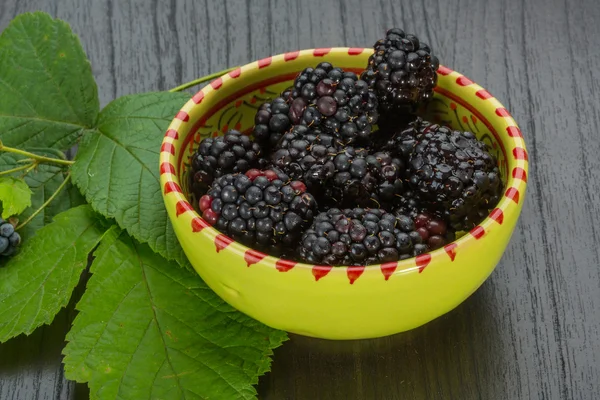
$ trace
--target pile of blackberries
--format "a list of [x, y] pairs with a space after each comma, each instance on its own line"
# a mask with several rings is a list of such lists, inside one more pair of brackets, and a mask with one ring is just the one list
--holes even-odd
[[193, 202], [204, 219], [221, 232], [248, 246], [270, 254], [319, 265], [368, 265], [406, 259], [437, 249], [454, 240], [456, 232], [470, 230], [483, 220], [499, 200], [503, 188], [496, 160], [487, 147], [470, 132], [461, 132], [422, 120], [414, 113], [433, 96], [439, 63], [428, 45], [398, 29], [389, 29], [385, 38], [376, 42], [374, 52], [360, 77], [325, 62], [303, 70], [280, 96], [260, 106], [255, 116], [253, 139], [236, 131], [229, 131], [223, 137], [203, 139], [192, 159], [189, 185]]

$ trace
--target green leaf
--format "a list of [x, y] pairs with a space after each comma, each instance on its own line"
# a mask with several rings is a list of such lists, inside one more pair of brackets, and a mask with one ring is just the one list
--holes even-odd
[[160, 148], [164, 133], [177, 112], [189, 97], [181, 93], [157, 92], [122, 97], [109, 104], [100, 114], [97, 129], [86, 132], [81, 141], [72, 171], [74, 181], [89, 202], [98, 212], [107, 217], [116, 219], [119, 225], [141, 242], [147, 242], [152, 249], [168, 259], [175, 259], [184, 265], [185, 257], [168, 218], [161, 193], [158, 165]]
[[97, 245], [106, 231], [106, 221], [92, 210], [89, 204], [72, 209], [57, 216], [54, 222], [41, 229], [31, 240], [24, 242], [21, 249], [0, 271], [0, 343], [22, 333], [29, 334], [37, 327], [51, 322], [60, 309], [67, 305], [72, 292], [79, 280], [81, 274], [88, 262], [88, 255]]
[[236, 311], [219, 298], [199, 277], [154, 253], [147, 245], [139, 244], [126, 235], [107, 235], [96, 252], [86, 292], [77, 306], [79, 313], [67, 337], [68, 343], [63, 352], [66, 376], [70, 379], [89, 383], [92, 398], [103, 400], [124, 399], [254, 399], [256, 392], [252, 385], [257, 383], [258, 377], [269, 369], [272, 349], [279, 346], [287, 337], [285, 332], [274, 330]]
[[[24, 210], [20, 215], [19, 219], [23, 221], [41, 207], [58, 188], [64, 180], [66, 175], [66, 169], [52, 165], [39, 165], [35, 170], [30, 172], [24, 179], [28, 185], [32, 192], [31, 199], [31, 206]], [[71, 208], [85, 203], [85, 201], [75, 186], [69, 182], [51, 203], [47, 205], [44, 209], [25, 226], [19, 232], [25, 241], [32, 236], [40, 229], [51, 222], [56, 215]], [[9, 153], [2, 153], [0, 156], [0, 170], [8, 170], [23, 165], [17, 161], [24, 159], [24, 157]], [[58, 156], [54, 152], [48, 149], [37, 149], [35, 153], [54, 157]], [[24, 171], [13, 173], [16, 177]]]
[[25, 181], [11, 177], [0, 177], [0, 201], [2, 204], [2, 218], [6, 219], [11, 216], [20, 214], [24, 210], [31, 205], [31, 195], [32, 193], [29, 187]]
[[17, 147], [30, 146], [66, 149], [73, 145], [85, 129], [93, 127], [99, 111], [99, 106], [96, 84], [92, 75], [91, 67], [78, 39], [65, 22], [54, 19], [42, 12], [20, 14], [9, 24], [0, 37], [0, 138], [6, 146]]

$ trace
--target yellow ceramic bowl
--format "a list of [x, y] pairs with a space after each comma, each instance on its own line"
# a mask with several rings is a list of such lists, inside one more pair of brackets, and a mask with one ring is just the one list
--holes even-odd
[[189, 203], [186, 197], [190, 157], [202, 138], [219, 135], [229, 129], [250, 131], [257, 107], [289, 86], [296, 74], [304, 68], [325, 60], [345, 69], [359, 72], [367, 63], [371, 50], [359, 48], [327, 48], [292, 52], [263, 59], [243, 66], [217, 79], [197, 93], [178, 113], [167, 131], [161, 148], [160, 169], [164, 200], [177, 236], [191, 263], [207, 284], [221, 297], [237, 309], [272, 327], [303, 335], [332, 339], [350, 339], [379, 337], [415, 328], [453, 309], [475, 291], [491, 273], [499, 261], [511, 236], [521, 210], [526, 188], [528, 164], [527, 154], [521, 132], [507, 111], [490, 93], [461, 74], [442, 66], [438, 69], [439, 81], [434, 99], [423, 112], [425, 117], [461, 130], [470, 130], [490, 145], [498, 159], [505, 186], [505, 195], [487, 219], [469, 233], [441, 249], [407, 260], [371, 266], [336, 267], [308, 265], [271, 257], [233, 241], [205, 223]]

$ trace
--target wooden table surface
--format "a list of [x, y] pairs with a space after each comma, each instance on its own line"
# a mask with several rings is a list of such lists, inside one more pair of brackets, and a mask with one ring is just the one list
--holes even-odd
[[[92, 63], [102, 105], [123, 94], [166, 89], [209, 73], [294, 49], [335, 46], [370, 46], [388, 27], [397, 26], [415, 33], [431, 44], [443, 64], [460, 71], [493, 93], [512, 113], [526, 135], [531, 165], [528, 194], [522, 217], [504, 257], [492, 276], [476, 293], [451, 313], [417, 330], [377, 340], [333, 342], [295, 336], [276, 351], [271, 373], [261, 378], [258, 388], [260, 399], [314, 400], [319, 399], [494, 399], [600, 399], [600, 118], [598, 108], [600, 101], [600, 3], [596, 0], [423, 0], [281, 1], [113, 0], [0, 0], [0, 30], [18, 13], [41, 9], [69, 22], [80, 37]], [[60, 352], [74, 314], [72, 306], [60, 313], [52, 325], [0, 345], [0, 400], [87, 399], [87, 387], [64, 380]]]

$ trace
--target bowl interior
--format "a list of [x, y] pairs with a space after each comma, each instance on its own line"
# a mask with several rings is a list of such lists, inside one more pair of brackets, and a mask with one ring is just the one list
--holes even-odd
[[[298, 73], [306, 67], [313, 67], [321, 61], [327, 61], [346, 70], [361, 73], [373, 50], [357, 48], [332, 48], [297, 51], [266, 58], [236, 69], [211, 82], [196, 94], [175, 117], [165, 136], [161, 150], [160, 167], [165, 199], [173, 223], [181, 229], [176, 230], [180, 241], [183, 235], [200, 233], [204, 239], [214, 243], [218, 252], [224, 247], [245, 259], [261, 259], [266, 264], [274, 264], [280, 271], [278, 259], [248, 248], [221, 234], [211, 227], [198, 215], [196, 201], [190, 197], [189, 179], [191, 158], [202, 139], [223, 134], [229, 129], [236, 129], [250, 135], [254, 124], [254, 115], [261, 104], [275, 97], [291, 84]], [[480, 139], [489, 145], [497, 159], [500, 173], [506, 189], [505, 194], [496, 207], [484, 221], [467, 235], [462, 236], [453, 243], [415, 259], [403, 260], [394, 265], [395, 271], [412, 272], [423, 271], [418, 262], [448, 256], [459, 246], [466, 249], [492, 230], [499, 230], [503, 220], [516, 221], [521, 208], [527, 180], [527, 154], [521, 132], [509, 113], [490, 93], [461, 74], [441, 65], [438, 71], [438, 83], [433, 100], [418, 113], [425, 119], [450, 126], [455, 129], [471, 131]], [[289, 261], [297, 267], [312, 270], [316, 278], [315, 268], [320, 267]], [[379, 266], [369, 266], [364, 268], [379, 268]]]
[[[203, 116], [190, 131], [184, 142], [180, 155], [179, 164], [179, 178], [185, 195], [190, 199], [189, 180], [191, 158], [203, 138], [220, 136], [230, 129], [235, 129], [247, 134], [251, 134], [254, 123], [254, 115], [261, 104], [267, 102], [276, 97], [284, 90], [293, 84], [294, 74], [284, 74], [278, 78], [265, 80], [255, 87], [249, 88], [241, 87], [239, 91], [220, 103]], [[466, 100], [444, 88], [438, 87], [431, 102], [419, 111], [419, 115], [427, 120], [446, 125], [458, 130], [472, 132], [481, 140], [490, 146], [491, 152], [496, 156], [503, 182], [506, 183], [508, 167], [506, 151], [500, 137], [494, 128], [482, 114]], [[361, 72], [355, 68], [347, 68], [347, 70]]]

